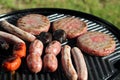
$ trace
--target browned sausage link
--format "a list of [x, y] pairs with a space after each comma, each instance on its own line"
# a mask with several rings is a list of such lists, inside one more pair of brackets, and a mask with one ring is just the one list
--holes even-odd
[[9, 42], [12, 43], [10, 42], [17, 44], [15, 43], [20, 43], [18, 42], [22, 43], [20, 42], [24, 43], [24, 41], [12, 34], [2, 31], [0, 31], [0, 36], [4, 38]]
[[55, 41], [50, 42], [48, 46], [46, 47], [45, 52], [47, 54], [54, 54], [56, 56], [60, 53], [61, 47], [61, 43], [59, 41], [53, 40]]
[[66, 45], [62, 48], [61, 55], [62, 55], [61, 58], [63, 69], [65, 72], [65, 73], [69, 80], [77, 80], [78, 76], [77, 77], [77, 72], [76, 72], [74, 67], [72, 63], [70, 49], [71, 51], [71, 47], [67, 45]]
[[3, 63], [3, 67], [9, 71], [15, 71], [16, 70], [20, 67], [21, 63], [21, 58], [19, 57], [25, 57], [26, 55], [26, 45], [24, 41], [17, 37], [11, 34], [1, 31], [0, 32], [0, 36], [6, 39], [8, 40], [6, 41], [13, 42], [14, 43], [13, 54], [12, 58], [10, 58]]
[[72, 50], [73, 59], [74, 59], [77, 71], [78, 76], [78, 80], [87, 80], [88, 78], [88, 73], [85, 61], [82, 53], [79, 48], [75, 47], [73, 47]]
[[44, 69], [44, 70], [48, 72], [52, 72], [56, 71], [56, 70], [58, 66], [58, 62], [56, 56], [53, 54], [46, 54], [43, 59]]
[[29, 54], [27, 57], [27, 64], [30, 71], [36, 73], [40, 72], [42, 68], [42, 60], [40, 56], [38, 55], [40, 54]]
[[36, 40], [31, 43], [29, 49], [29, 53], [32, 54], [39, 54], [39, 56], [41, 56], [43, 51], [43, 43], [39, 40], [36, 39]]
[[6, 30], [15, 35], [19, 37], [24, 40], [29, 41], [31, 42], [35, 40], [37, 38], [35, 36], [27, 32], [26, 32], [19, 28], [9, 23], [5, 20], [4, 20], [0, 22], [1, 26], [2, 27]]
[[27, 63], [29, 70], [35, 73], [37, 73], [41, 71], [42, 67], [42, 61], [41, 57], [43, 50], [43, 43], [39, 40], [35, 39], [37, 40], [35, 40], [30, 44], [29, 51], [29, 55], [27, 57]]

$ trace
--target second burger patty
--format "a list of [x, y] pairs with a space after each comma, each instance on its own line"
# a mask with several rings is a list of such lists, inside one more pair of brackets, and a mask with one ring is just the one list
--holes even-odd
[[58, 30], [56, 29], [61, 29], [65, 31], [67, 35], [67, 38], [72, 39], [70, 38], [75, 38], [86, 32], [87, 32], [87, 24], [86, 23], [82, 21], [78, 18], [71, 16], [69, 17], [67, 17], [54, 22], [53, 23], [53, 31]]

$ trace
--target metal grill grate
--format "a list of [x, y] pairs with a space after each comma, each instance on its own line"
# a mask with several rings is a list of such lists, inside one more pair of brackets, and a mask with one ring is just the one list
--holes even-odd
[[[99, 57], [91, 56], [87, 54], [84, 54], [85, 60], [87, 65], [89, 76], [88, 80], [106, 80], [114, 74], [116, 70], [113, 64], [115, 60], [116, 62], [119, 57], [120, 59], [120, 54], [119, 56], [120, 50], [120, 43], [116, 36], [108, 29], [105, 25], [97, 23], [93, 21], [86, 19], [87, 18], [77, 17], [79, 18], [83, 21], [87, 23], [88, 25], [88, 31], [97, 31], [102, 32], [108, 34], [109, 34], [115, 39], [116, 43], [116, 47], [115, 52], [108, 56], [104, 57]], [[28, 70], [24, 70], [24, 63], [22, 67], [23, 68], [21, 68], [17, 71], [16, 72], [14, 75], [11, 73], [6, 72], [2, 72], [2, 69], [0, 69], [1, 73], [0, 71], [0, 80], [67, 80], [67, 78], [65, 76], [64, 72], [62, 70], [59, 58], [61, 57], [59, 56], [58, 55], [59, 65], [59, 66], [56, 72], [54, 73], [47, 73], [41, 72], [37, 74], [29, 73], [29, 71]], [[16, 25], [15, 23], [19, 17], [21, 17], [26, 14], [31, 13], [39, 13], [37, 12], [29, 12], [27, 13], [21, 13], [0, 19], [0, 20], [5, 19], [6, 19], [10, 22]], [[60, 19], [64, 18], [68, 16], [72, 16], [73, 15], [68, 15], [57, 13], [53, 14], [46, 16], [49, 18], [50, 22], [53, 22]], [[26, 67], [25, 69], [27, 69]]]
[[[119, 41], [113, 33], [106, 28], [106, 26], [102, 25], [86, 19], [84, 18], [80, 18], [81, 20], [87, 23], [88, 27], [88, 31], [96, 31], [105, 33], [110, 35], [115, 39], [117, 47], [116, 45], [116, 47], [115, 52], [108, 56], [104, 57], [98, 57], [88, 56], [90, 55], [85, 56], [86, 61], [89, 73], [89, 80], [102, 80], [106, 79], [112, 75], [115, 71], [111, 62], [115, 59], [120, 57], [118, 54], [120, 53], [120, 45]], [[54, 14], [49, 16], [48, 17], [51, 22], [64, 18], [68, 16], [69, 16], [71, 15], [58, 14]]]

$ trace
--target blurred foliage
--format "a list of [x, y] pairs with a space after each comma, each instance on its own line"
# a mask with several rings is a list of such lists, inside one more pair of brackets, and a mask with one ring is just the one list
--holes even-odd
[[18, 10], [30, 8], [62, 8], [75, 10], [84, 12], [89, 13], [102, 18], [112, 23], [120, 29], [120, 18], [119, 20], [120, 16], [120, 0], [0, 0], [0, 6], [1, 4], [3, 8], [13, 10]]

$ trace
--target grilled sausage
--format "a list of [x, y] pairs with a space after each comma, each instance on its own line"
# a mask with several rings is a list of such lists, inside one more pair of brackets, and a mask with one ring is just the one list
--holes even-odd
[[42, 67], [42, 61], [41, 57], [43, 50], [43, 43], [39, 40], [35, 39], [37, 40], [35, 40], [30, 44], [29, 51], [29, 55], [27, 57], [27, 63], [29, 70], [35, 73], [37, 73], [41, 71]]
[[9, 23], [5, 20], [4, 20], [0, 22], [1, 23], [1, 27], [5, 28], [4, 29], [17, 36], [24, 40], [31, 42], [35, 40], [37, 38], [35, 36], [27, 32], [26, 32], [19, 28]]
[[56, 70], [58, 66], [58, 62], [56, 56], [53, 54], [46, 54], [43, 59], [44, 69], [45, 71], [52, 72], [56, 71]]
[[76, 67], [78, 76], [78, 80], [87, 80], [88, 78], [88, 73], [85, 61], [82, 53], [79, 48], [75, 47], [73, 47], [72, 50], [72, 55], [75, 62]]
[[56, 41], [51, 41], [53, 42], [49, 43], [45, 50], [45, 53], [48, 54], [54, 54], [55, 56], [59, 54], [61, 49], [61, 43], [60, 42], [55, 40]]
[[10, 42], [14, 43], [13, 54], [12, 58], [10, 58], [4, 61], [3, 66], [3, 67], [9, 71], [14, 71], [18, 69], [20, 67], [21, 63], [21, 59], [19, 58], [27, 56], [26, 55], [26, 45], [24, 41], [17, 37], [11, 34], [1, 31], [0, 32], [0, 37], [6, 38], [5, 39], [9, 42]]
[[35, 73], [37, 73], [41, 71], [42, 67], [42, 60], [40, 56], [38, 55], [40, 54], [30, 54], [26, 57], [28, 58], [26, 59], [29, 70]]
[[61, 51], [61, 53], [62, 57], [61, 55], [62, 66], [65, 73], [69, 80], [77, 80], [78, 77], [77, 72], [76, 72], [74, 67], [72, 63], [70, 49], [71, 51], [71, 47], [67, 45], [63, 46], [63, 47]]
[[39, 40], [36, 39], [36, 40], [31, 43], [29, 49], [29, 54], [39, 54], [39, 56], [41, 56], [43, 51], [43, 43]]

